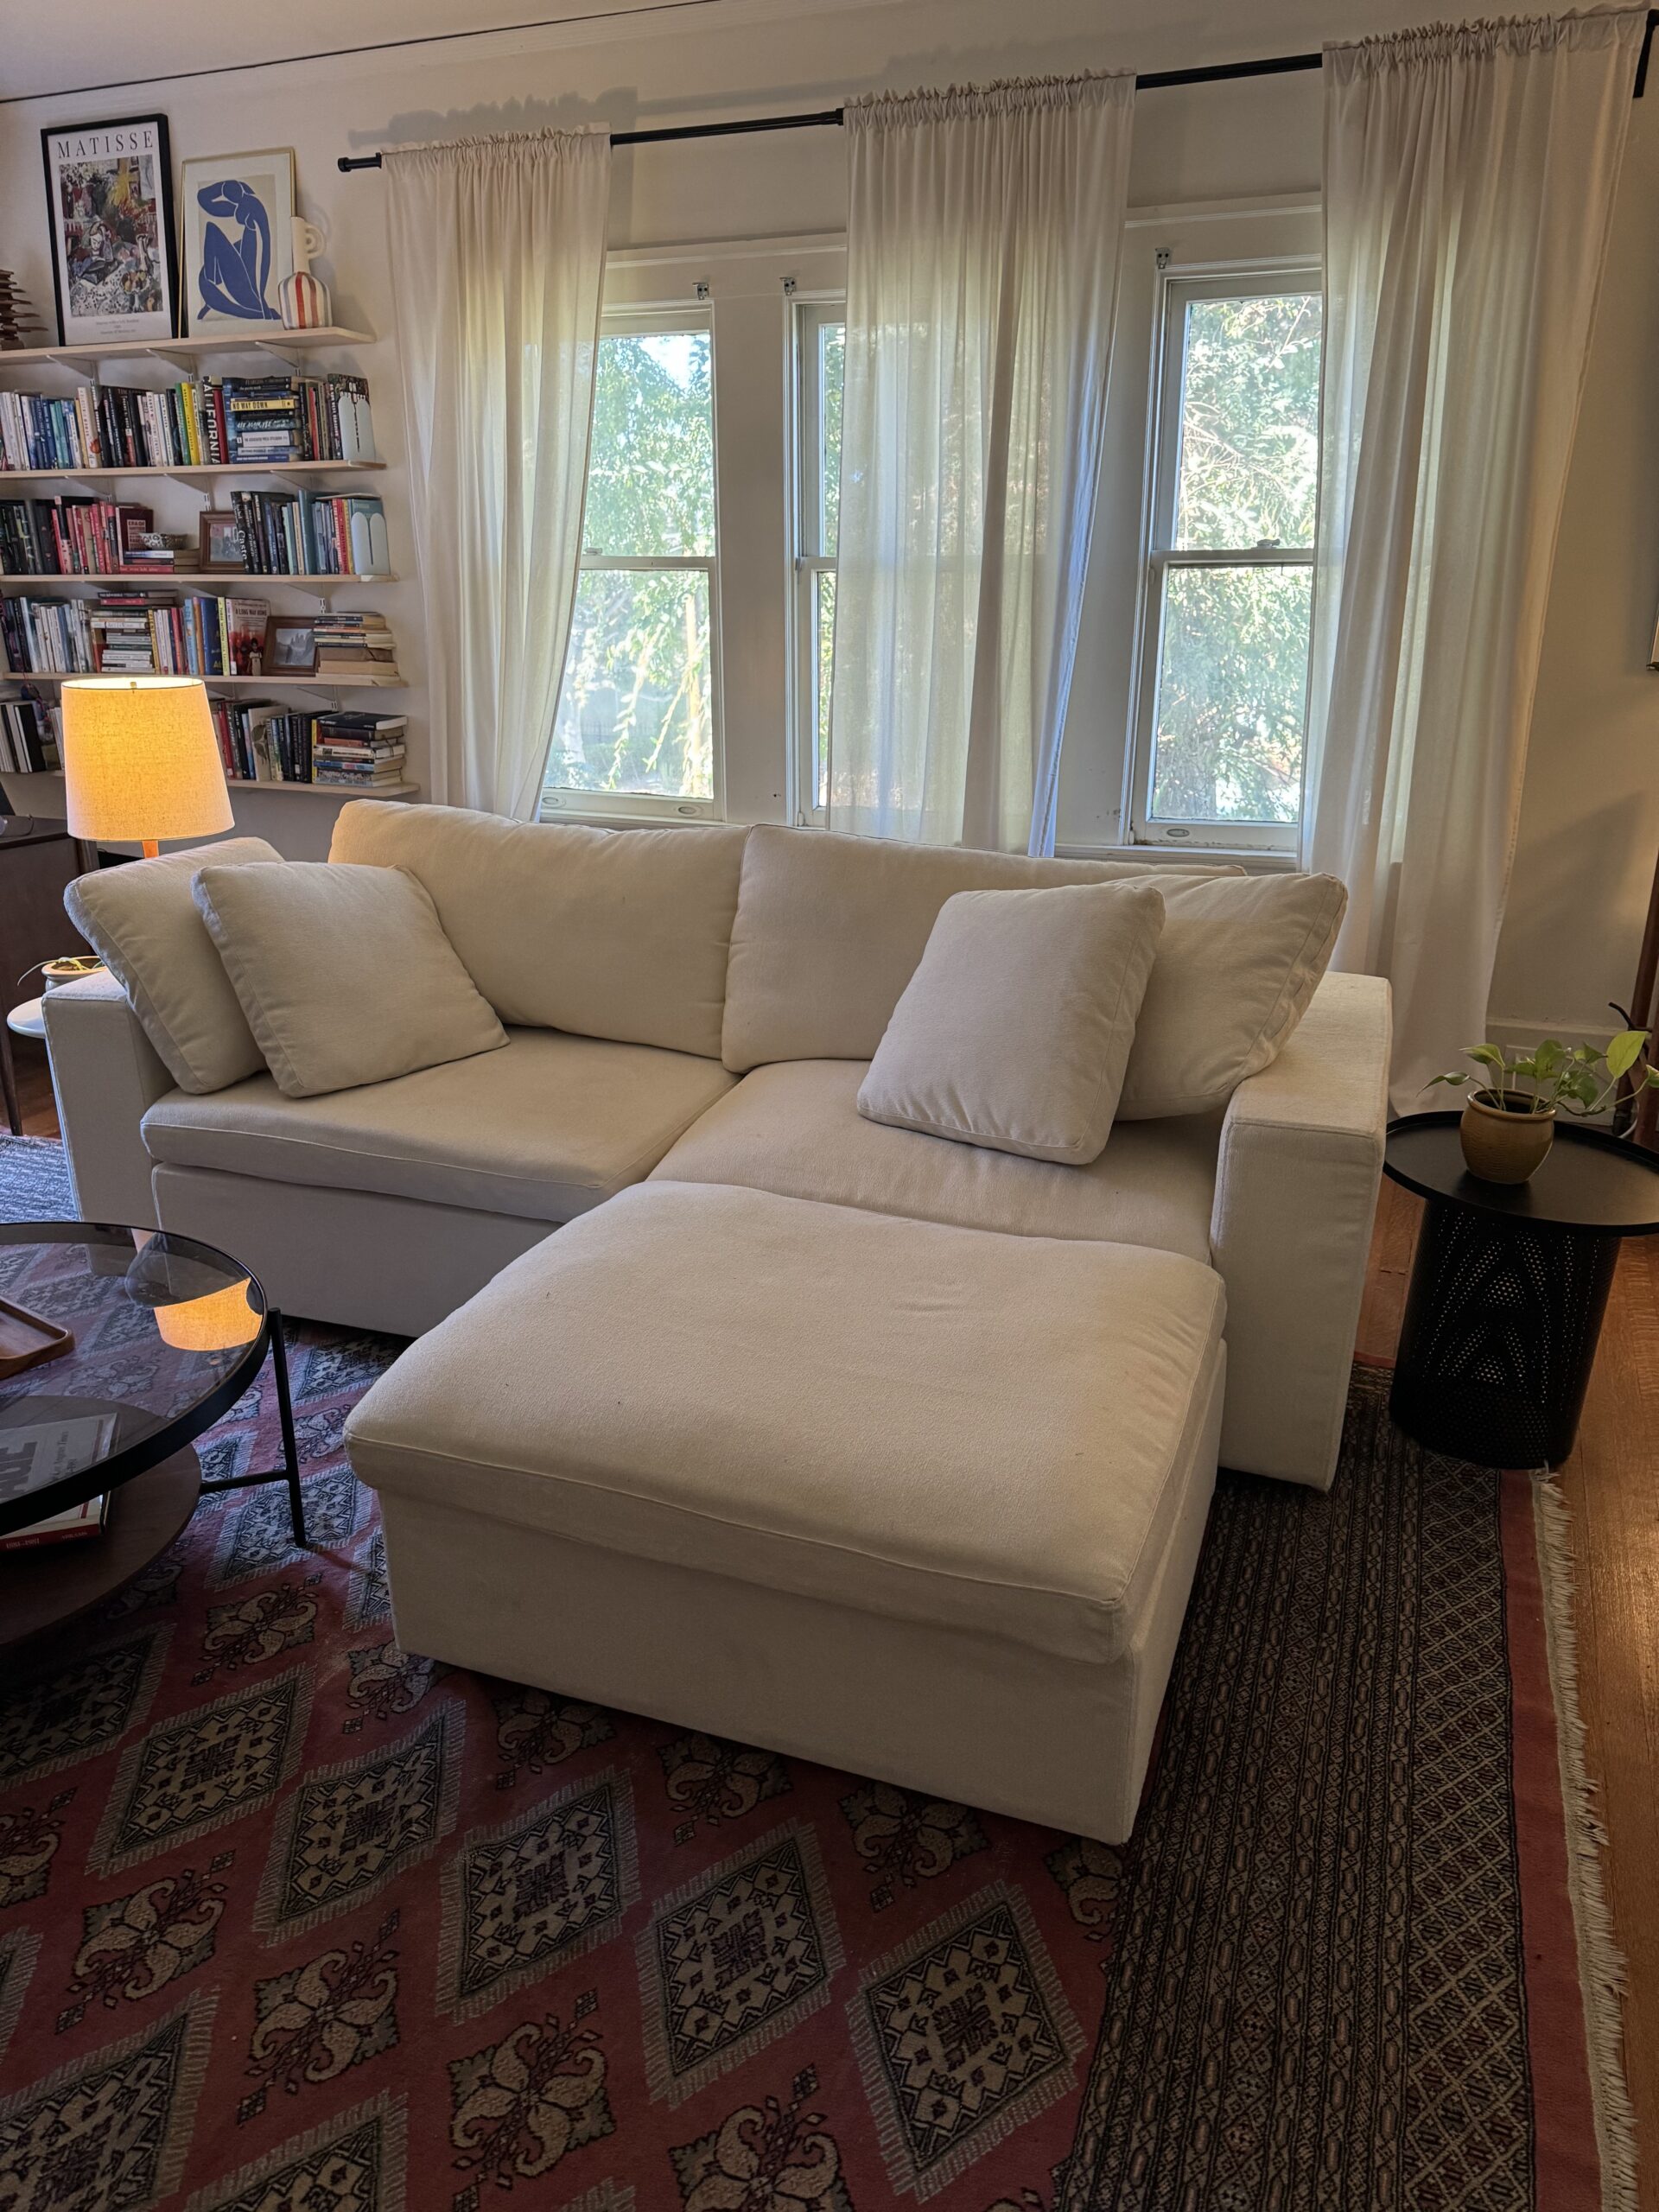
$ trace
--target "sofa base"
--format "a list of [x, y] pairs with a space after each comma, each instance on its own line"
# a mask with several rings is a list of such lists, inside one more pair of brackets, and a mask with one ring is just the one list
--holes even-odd
[[1107, 1664], [1074, 1661], [988, 1634], [889, 1618], [681, 1566], [628, 1555], [383, 1491], [380, 1498], [397, 1641], [404, 1649], [481, 1672], [810, 1760], [935, 1796], [1116, 1844], [1133, 1826], [1209, 1511], [1224, 1384], [1224, 1356], [1213, 1363], [1206, 1418], [1192, 1424], [1181, 1502], [1142, 1615], [1122, 1655]]
[[162, 1228], [207, 1242], [227, 1252], [253, 1273], [272, 1304], [286, 1314], [410, 1338], [435, 1325], [512, 1262], [553, 1233], [558, 1224], [438, 1205], [400, 1197], [264, 1180], [221, 1171], [156, 1165], [151, 1176], [156, 1210]]

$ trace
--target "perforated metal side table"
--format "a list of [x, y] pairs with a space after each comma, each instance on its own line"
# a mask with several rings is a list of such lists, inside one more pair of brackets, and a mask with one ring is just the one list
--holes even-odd
[[1398, 1351], [1390, 1405], [1395, 1424], [1428, 1447], [1484, 1465], [1517, 1468], [1557, 1466], [1569, 1453], [1576, 1434], [1621, 1239], [1659, 1232], [1659, 1156], [1577, 1123], [1559, 1126], [1549, 1156], [1528, 1184], [1504, 1186], [1479, 1180], [1465, 1168], [1454, 1111], [1396, 1119], [1389, 1128], [1384, 1172], [1427, 1201]]

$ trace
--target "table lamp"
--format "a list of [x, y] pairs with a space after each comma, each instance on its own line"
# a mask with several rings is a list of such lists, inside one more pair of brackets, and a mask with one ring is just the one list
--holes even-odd
[[231, 830], [234, 821], [204, 683], [194, 677], [101, 677], [72, 678], [62, 686], [62, 751], [70, 836], [96, 842], [138, 841], [146, 857], [156, 857], [162, 840], [188, 840]]

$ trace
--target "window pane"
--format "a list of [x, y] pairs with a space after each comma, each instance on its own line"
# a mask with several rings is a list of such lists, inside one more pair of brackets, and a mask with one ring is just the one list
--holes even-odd
[[715, 550], [715, 500], [710, 333], [703, 330], [602, 337], [596, 381], [584, 528], [584, 545], [588, 553], [616, 556], [711, 555]]
[[1151, 814], [1160, 820], [1290, 823], [1300, 817], [1312, 586], [1310, 567], [1166, 569], [1154, 734]]
[[810, 550], [827, 556], [836, 554], [838, 533], [838, 502], [846, 326], [842, 322], [825, 323], [818, 327], [817, 389], [819, 400], [817, 450], [819, 543]]
[[818, 808], [827, 807], [829, 796], [830, 728], [835, 629], [836, 574], [831, 570], [819, 570], [814, 575], [813, 677], [815, 696], [813, 779]]
[[702, 571], [617, 572], [588, 570], [581, 577], [546, 781], [548, 790], [632, 793], [706, 800], [713, 798], [713, 720], [710, 696], [709, 582]]
[[1190, 302], [1186, 309], [1174, 545], [1178, 548], [1251, 548], [1268, 541], [1306, 548], [1313, 543], [1317, 490], [1321, 303], [1318, 294], [1289, 293]]

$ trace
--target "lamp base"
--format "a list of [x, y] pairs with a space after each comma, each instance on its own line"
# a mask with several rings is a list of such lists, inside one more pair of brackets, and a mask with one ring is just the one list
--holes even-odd
[[142, 848], [142, 856], [146, 859], [159, 857], [159, 840], [146, 838], [141, 841]]

